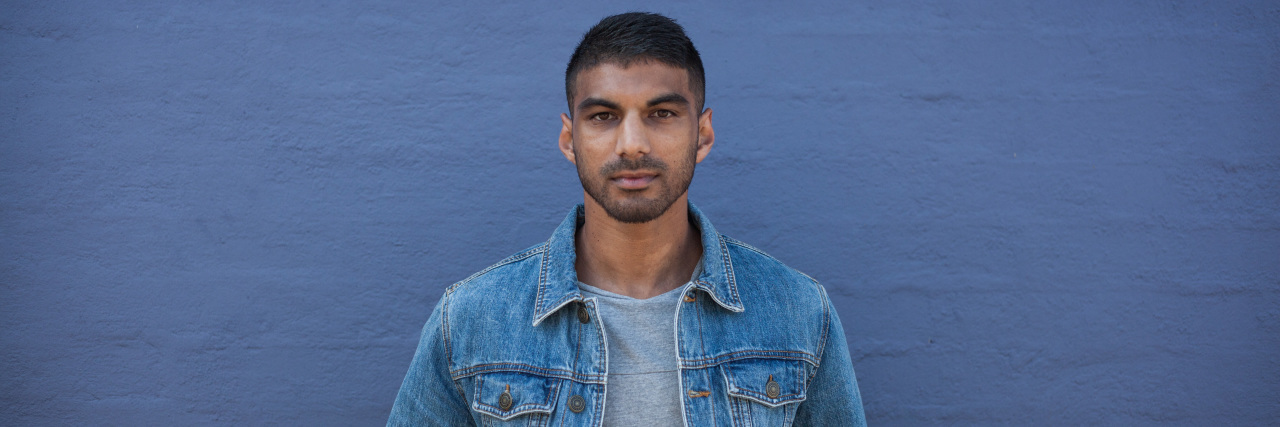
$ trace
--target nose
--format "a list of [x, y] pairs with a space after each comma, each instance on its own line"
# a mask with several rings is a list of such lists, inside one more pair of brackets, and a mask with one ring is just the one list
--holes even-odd
[[621, 122], [615, 149], [615, 153], [620, 157], [641, 157], [649, 153], [651, 148], [649, 143], [647, 130], [644, 125], [642, 116], [636, 114], [627, 114]]

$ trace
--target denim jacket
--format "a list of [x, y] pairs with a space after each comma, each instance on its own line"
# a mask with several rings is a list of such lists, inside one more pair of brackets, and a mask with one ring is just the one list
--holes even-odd
[[[449, 287], [433, 310], [391, 412], [387, 425], [478, 426], [601, 426], [606, 399], [627, 399], [622, 395], [606, 395], [607, 367], [606, 339], [595, 299], [584, 297], [576, 283], [574, 234], [584, 219], [581, 204], [572, 211], [547, 242], [512, 256]], [[752, 247], [717, 233], [697, 208], [690, 204], [690, 217], [698, 227], [703, 247], [703, 271], [685, 290], [675, 314], [679, 375], [684, 422], [689, 426], [785, 426], [792, 425], [865, 426], [863, 409], [842, 326], [824, 289], [816, 281]]]

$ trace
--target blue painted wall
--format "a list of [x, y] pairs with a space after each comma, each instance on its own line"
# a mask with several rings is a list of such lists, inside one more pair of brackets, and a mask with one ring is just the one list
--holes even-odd
[[384, 421], [429, 310], [445, 287], [506, 255], [543, 240], [581, 194], [572, 168], [555, 149], [564, 65], [580, 34], [604, 15], [641, 7], [670, 14], [683, 22], [703, 53], [719, 142], [696, 176], [692, 196], [724, 232], [758, 246], [826, 283], [845, 323], [870, 421], [877, 425], [1264, 425], [1280, 419], [1280, 7], [1268, 1], [990, 2], [903, 1], [666, 5], [394, 3], [388, 2], [5, 2], [0, 15], [0, 425], [378, 424]]

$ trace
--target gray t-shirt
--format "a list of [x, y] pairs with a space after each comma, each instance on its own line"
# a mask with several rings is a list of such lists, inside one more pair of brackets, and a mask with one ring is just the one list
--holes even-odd
[[681, 393], [675, 345], [675, 314], [683, 292], [688, 283], [666, 293], [647, 299], [638, 299], [610, 292], [579, 282], [579, 287], [586, 297], [596, 299], [600, 318], [604, 326], [607, 341], [608, 373], [606, 388], [604, 426], [676, 426], [683, 425], [681, 414]]

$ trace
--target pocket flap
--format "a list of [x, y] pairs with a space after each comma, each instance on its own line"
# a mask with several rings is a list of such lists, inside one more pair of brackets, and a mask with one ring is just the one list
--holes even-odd
[[472, 410], [492, 416], [504, 421], [524, 414], [537, 413], [551, 414], [558, 388], [561, 381], [541, 376], [517, 372], [491, 372], [477, 375]]
[[804, 369], [804, 362], [800, 361], [783, 359], [752, 358], [728, 362], [721, 366], [726, 381], [728, 393], [732, 396], [748, 399], [772, 407], [805, 400]]

